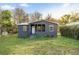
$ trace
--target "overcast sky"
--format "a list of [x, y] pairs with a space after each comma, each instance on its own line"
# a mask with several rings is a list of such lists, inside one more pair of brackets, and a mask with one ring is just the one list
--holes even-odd
[[35, 11], [41, 12], [43, 15], [43, 17], [47, 16], [47, 14], [51, 14], [52, 16], [52, 17], [56, 18], [60, 18], [62, 15], [67, 14], [73, 11], [79, 11], [79, 4], [77, 3], [73, 4], [75, 3], [0, 3], [0, 7], [4, 10], [8, 10], [6, 9], [11, 10], [13, 10], [18, 7], [23, 9], [27, 12], [30, 12], [31, 13]]

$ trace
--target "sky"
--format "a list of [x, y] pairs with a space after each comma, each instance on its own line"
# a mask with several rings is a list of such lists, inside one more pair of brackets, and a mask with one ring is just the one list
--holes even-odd
[[1, 9], [6, 10], [14, 10], [16, 8], [21, 8], [25, 10], [25, 11], [29, 13], [33, 13], [33, 12], [37, 11], [43, 14], [43, 17], [45, 17], [49, 14], [51, 14], [53, 18], [59, 18], [65, 14], [68, 14], [75, 11], [79, 11], [79, 3], [0, 3], [0, 5]]

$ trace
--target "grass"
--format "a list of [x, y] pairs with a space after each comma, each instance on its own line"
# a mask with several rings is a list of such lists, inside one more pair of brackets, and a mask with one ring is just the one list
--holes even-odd
[[38, 37], [30, 38], [22, 39], [24, 38], [18, 38], [17, 35], [10, 35], [8, 36], [0, 37], [0, 54], [3, 55], [18, 55], [16, 54], [22, 55], [26, 55], [24, 54], [31, 55], [68, 55], [79, 54], [79, 40], [72, 39], [64, 37], [58, 36], [56, 38], [48, 37], [40, 37], [36, 38]]

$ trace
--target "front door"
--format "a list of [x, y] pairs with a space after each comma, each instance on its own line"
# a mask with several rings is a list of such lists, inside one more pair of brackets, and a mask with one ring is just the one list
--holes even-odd
[[35, 26], [32, 26], [32, 34], [35, 34]]

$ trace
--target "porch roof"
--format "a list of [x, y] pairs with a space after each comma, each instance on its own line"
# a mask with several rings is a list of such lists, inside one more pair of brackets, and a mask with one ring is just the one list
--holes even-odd
[[20, 23], [17, 25], [29, 25], [29, 23]]

